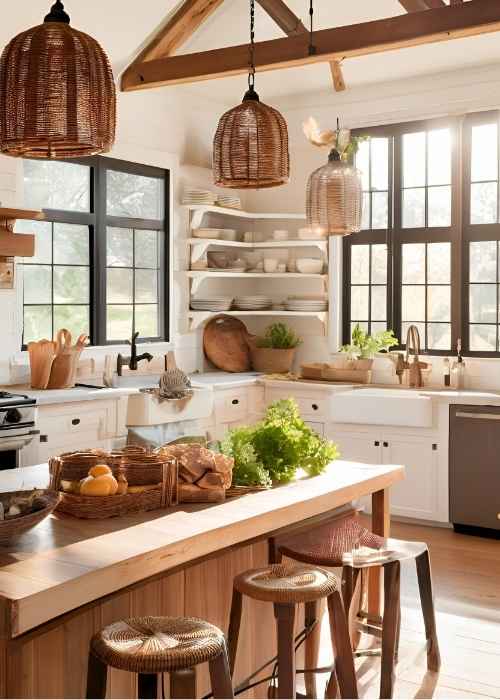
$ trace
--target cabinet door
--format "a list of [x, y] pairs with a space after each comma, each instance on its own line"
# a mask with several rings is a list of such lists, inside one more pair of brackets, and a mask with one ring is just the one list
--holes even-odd
[[327, 437], [338, 445], [340, 453], [340, 458], [344, 460], [372, 464], [382, 464], [381, 444], [381, 440], [377, 434], [373, 434], [351, 432], [337, 431], [334, 425], [330, 425], [327, 429]]
[[438, 474], [437, 443], [433, 442], [432, 438], [404, 437], [392, 435], [386, 435], [382, 442], [383, 464], [399, 464], [405, 466], [405, 478], [391, 487], [390, 494], [391, 514], [421, 519], [432, 520], [438, 520]]

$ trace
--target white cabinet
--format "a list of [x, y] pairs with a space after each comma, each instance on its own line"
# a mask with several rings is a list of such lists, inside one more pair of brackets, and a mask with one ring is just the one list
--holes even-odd
[[[412, 518], [437, 521], [441, 519], [439, 511], [439, 486], [438, 443], [432, 434], [419, 435], [417, 431], [407, 434], [403, 431], [395, 433], [391, 428], [368, 429], [364, 431], [354, 431], [339, 427], [335, 424], [328, 424], [326, 436], [338, 445], [342, 459], [372, 464], [400, 464], [405, 466], [405, 478], [393, 486], [390, 493], [392, 514]], [[362, 502], [369, 509], [369, 498]]]

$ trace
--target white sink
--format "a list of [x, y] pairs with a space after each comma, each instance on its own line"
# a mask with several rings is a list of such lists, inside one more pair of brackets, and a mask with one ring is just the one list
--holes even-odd
[[330, 412], [331, 418], [334, 422], [354, 424], [389, 425], [412, 427], [431, 427], [433, 418], [432, 411], [432, 401], [430, 397], [424, 396], [413, 390], [393, 389], [365, 388], [336, 393], [332, 398]]
[[129, 374], [125, 376], [119, 376], [115, 373], [113, 376], [112, 383], [113, 388], [150, 388], [159, 386], [160, 374], [135, 375]]

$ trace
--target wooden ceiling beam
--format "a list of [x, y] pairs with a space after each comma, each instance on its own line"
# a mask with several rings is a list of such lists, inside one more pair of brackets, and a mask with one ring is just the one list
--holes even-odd
[[[317, 31], [315, 35], [316, 54], [309, 55], [307, 34], [256, 43], [256, 66], [259, 71], [272, 70], [366, 55], [482, 34], [500, 31], [500, 3], [496, 0], [471, 0], [459, 5], [400, 15], [396, 17]], [[122, 90], [126, 91], [206, 80], [234, 75], [246, 74], [248, 67], [248, 45], [244, 44], [215, 50], [154, 60], [131, 66], [122, 76]]]
[[[257, 0], [258, 3], [287, 36], [297, 36], [303, 34], [307, 34], [308, 30], [302, 22], [288, 6], [283, 0]], [[339, 61], [329, 61], [331, 71], [334, 89], [337, 91], [344, 91], [346, 87], [342, 72], [341, 66]]]
[[445, 7], [446, 3], [442, 0], [399, 0], [400, 3], [407, 12], [426, 11], [424, 10], [435, 9], [441, 7]]
[[148, 61], [169, 56], [178, 48], [187, 41], [204, 21], [221, 5], [224, 0], [185, 0], [167, 19], [165, 23], [144, 48], [133, 62], [130, 67]]

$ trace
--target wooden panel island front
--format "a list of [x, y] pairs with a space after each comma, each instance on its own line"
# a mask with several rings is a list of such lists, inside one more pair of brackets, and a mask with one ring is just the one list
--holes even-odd
[[[337, 461], [321, 476], [299, 480], [274, 490], [244, 496], [215, 505], [183, 505], [171, 509], [104, 521], [79, 520], [66, 516], [53, 515], [10, 547], [0, 547], [1, 656], [0, 661], [0, 694], [10, 698], [84, 698], [88, 645], [93, 632], [114, 621], [136, 615], [188, 615], [204, 618], [226, 630], [234, 575], [242, 571], [268, 562], [268, 541], [275, 533], [309, 525], [326, 517], [334, 509], [364, 495], [373, 495], [373, 530], [388, 536], [388, 489], [405, 475], [403, 466], [377, 466]], [[241, 680], [274, 654], [274, 623], [271, 605], [251, 602], [245, 605], [235, 681]], [[44, 465], [0, 474], [1, 492], [48, 484], [48, 467]], [[108, 697], [125, 698], [136, 697], [135, 678], [129, 674], [112, 670], [108, 681]], [[207, 676], [203, 670], [199, 675], [198, 697], [207, 691]], [[377, 597], [377, 581], [372, 585], [372, 600]]]

